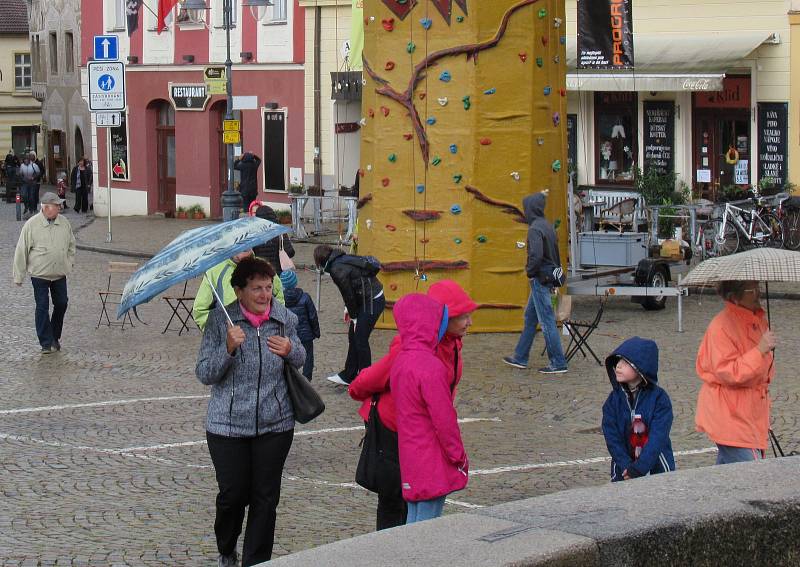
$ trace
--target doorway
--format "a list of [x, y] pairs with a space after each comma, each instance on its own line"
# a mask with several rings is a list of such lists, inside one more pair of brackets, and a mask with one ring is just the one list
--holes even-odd
[[81, 131], [77, 126], [75, 129], [74, 145], [75, 151], [75, 164], [81, 159], [85, 157], [84, 150], [84, 143]]
[[57, 179], [59, 173], [64, 173], [66, 177], [69, 174], [66, 151], [66, 137], [65, 132], [58, 130], [50, 130], [48, 153], [48, 179], [53, 180]]
[[695, 194], [701, 198], [714, 201], [724, 196], [730, 196], [750, 185], [750, 112], [734, 111], [706, 110], [696, 112], [694, 119], [693, 146], [694, 146]]
[[174, 108], [168, 103], [163, 101], [158, 108], [157, 115], [156, 135], [157, 141], [157, 154], [156, 158], [158, 191], [157, 204], [157, 211], [163, 213], [168, 217], [174, 217], [176, 202], [175, 119]]

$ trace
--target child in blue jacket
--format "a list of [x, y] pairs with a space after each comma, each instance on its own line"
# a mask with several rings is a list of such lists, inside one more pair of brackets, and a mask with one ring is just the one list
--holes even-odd
[[[658, 347], [654, 341], [635, 336], [623, 342], [605, 361], [607, 372], [613, 389], [603, 406], [602, 429], [611, 458], [611, 481], [615, 482], [652, 474], [676, 470], [669, 434], [673, 420], [671, 401], [665, 390], [658, 386]], [[636, 449], [631, 442], [632, 425], [636, 416], [640, 416], [646, 427], [647, 440], [636, 458]]]
[[297, 334], [306, 351], [306, 359], [302, 372], [305, 377], [311, 380], [314, 366], [313, 341], [321, 336], [317, 310], [309, 294], [297, 286], [298, 280], [296, 273], [292, 270], [286, 270], [279, 274], [283, 289], [285, 306], [298, 317]]

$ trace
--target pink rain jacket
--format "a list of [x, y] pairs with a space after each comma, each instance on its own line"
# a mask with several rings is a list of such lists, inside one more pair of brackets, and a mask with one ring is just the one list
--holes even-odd
[[402, 488], [403, 499], [412, 502], [434, 499], [465, 488], [468, 478], [468, 459], [462, 442], [453, 401], [451, 370], [444, 365], [436, 353], [438, 331], [443, 317], [443, 305], [423, 294], [410, 294], [398, 301], [393, 310], [401, 341], [401, 349], [390, 371], [390, 384], [396, 407]]

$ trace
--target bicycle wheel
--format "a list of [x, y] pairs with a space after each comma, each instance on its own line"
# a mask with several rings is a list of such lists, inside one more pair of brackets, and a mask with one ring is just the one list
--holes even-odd
[[739, 246], [739, 237], [735, 227], [726, 222], [724, 235], [720, 234], [722, 223], [722, 219], [717, 219], [706, 222], [701, 239], [703, 258], [709, 258], [731, 254], [737, 251]]
[[763, 246], [771, 248], [782, 248], [784, 244], [784, 233], [782, 225], [780, 221], [776, 215], [772, 213], [766, 213], [761, 216], [761, 219], [769, 230], [763, 241]]
[[784, 247], [791, 250], [796, 250], [800, 249], [800, 211], [787, 211], [782, 222], [784, 238]]

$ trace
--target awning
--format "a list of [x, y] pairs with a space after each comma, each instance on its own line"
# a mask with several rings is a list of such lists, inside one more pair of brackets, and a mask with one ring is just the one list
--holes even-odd
[[576, 70], [577, 54], [576, 39], [573, 35], [567, 37], [567, 88], [575, 90], [644, 91], [700, 91], [721, 90], [723, 77], [728, 70], [750, 66], [743, 61], [764, 42], [779, 43], [778, 35], [767, 31], [743, 31], [739, 32], [709, 32], [701, 34], [677, 33], [634, 33], [634, 70], [618, 71]]

